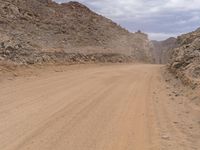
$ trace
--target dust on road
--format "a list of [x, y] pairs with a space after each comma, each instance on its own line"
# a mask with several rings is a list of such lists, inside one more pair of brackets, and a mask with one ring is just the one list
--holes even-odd
[[[173, 114], [168, 112], [168, 105], [165, 103], [169, 98], [166, 91], [159, 91], [165, 88], [166, 84], [161, 74], [163, 66], [159, 65], [110, 65], [106, 66], [89, 67], [80, 69], [74, 69], [64, 72], [49, 73], [30, 79], [20, 79], [2, 83], [0, 86], [0, 149], [3, 150], [146, 150], [175, 149], [188, 150], [192, 147], [199, 146], [197, 141], [187, 141], [187, 134], [181, 131], [172, 122], [174, 117]], [[180, 142], [185, 142], [183, 146]]]

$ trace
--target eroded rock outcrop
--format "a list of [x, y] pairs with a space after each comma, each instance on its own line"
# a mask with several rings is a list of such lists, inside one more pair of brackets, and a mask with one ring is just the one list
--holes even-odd
[[176, 74], [177, 78], [178, 77], [184, 81], [184, 83], [191, 85], [194, 87], [198, 85], [199, 85], [200, 81], [200, 31], [199, 29], [195, 31], [190, 33], [179, 36], [177, 40], [178, 46], [177, 48], [173, 49], [171, 57], [171, 61], [169, 67], [172, 72]]
[[0, 40], [0, 53], [1, 59], [10, 60], [19, 63], [36, 63], [39, 61], [51, 61], [49, 59], [45, 60], [47, 54], [49, 57], [58, 51], [66, 55], [71, 54], [84, 55], [110, 54], [126, 56], [128, 61], [130, 57], [135, 61], [144, 61], [148, 62], [152, 61], [150, 52], [149, 51], [149, 41], [147, 35], [140, 33], [131, 33], [110, 20], [102, 16], [95, 13], [85, 6], [77, 2], [70, 2], [63, 4], [58, 4], [49, 0], [0, 0], [0, 36], [2, 37]]

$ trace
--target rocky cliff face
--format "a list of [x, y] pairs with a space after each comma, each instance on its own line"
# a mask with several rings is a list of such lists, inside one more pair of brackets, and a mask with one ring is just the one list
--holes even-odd
[[[85, 6], [77, 2], [71, 2], [63, 4], [58, 4], [49, 0], [0, 0], [0, 60], [11, 60], [18, 63], [34, 63], [60, 59], [51, 57], [57, 57], [56, 53], [61, 53], [67, 57], [61, 58], [66, 61], [74, 55], [72, 59], [76, 59], [76, 54], [82, 55], [84, 58], [87, 55], [95, 55], [101, 53], [105, 53], [121, 55], [125, 58], [127, 56], [138, 61], [151, 61], [151, 56], [149, 50], [149, 41], [147, 35], [140, 33], [131, 33], [110, 20], [93, 12]], [[68, 58], [66, 54], [71, 54]]]
[[196, 31], [186, 34], [179, 36], [177, 40], [178, 44], [178, 47], [174, 49], [173, 49], [171, 57], [171, 62], [169, 67], [172, 72], [173, 72], [187, 84], [194, 86], [194, 87], [200, 83], [200, 31], [198, 28]]
[[152, 43], [152, 53], [154, 60], [155, 63], [158, 64], [167, 64], [169, 62], [171, 54], [172, 49], [176, 47], [177, 43], [176, 45], [176, 38], [171, 37], [171, 38], [166, 39], [168, 40], [160, 41], [151, 41]]

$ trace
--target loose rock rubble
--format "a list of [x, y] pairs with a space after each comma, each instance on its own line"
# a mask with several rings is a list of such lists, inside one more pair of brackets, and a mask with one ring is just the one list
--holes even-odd
[[190, 85], [193, 87], [196, 87], [200, 82], [200, 31], [198, 30], [195, 31], [178, 37], [177, 42], [179, 46], [176, 48], [172, 50], [171, 61], [169, 67], [170, 70], [174, 73], [175, 73], [178, 78], [182, 79], [182, 80], [185, 84]]
[[62, 4], [58, 4], [50, 0], [0, 0], [0, 61], [9, 60], [19, 64], [30, 64], [54, 61], [62, 62], [64, 61], [69, 62], [73, 61], [82, 62], [88, 61], [101, 62], [125, 62], [130, 61], [130, 57], [136, 61], [140, 61], [151, 62], [150, 45], [147, 35], [141, 32], [131, 33], [110, 20], [93, 12], [85, 6], [77, 2], [70, 2]]

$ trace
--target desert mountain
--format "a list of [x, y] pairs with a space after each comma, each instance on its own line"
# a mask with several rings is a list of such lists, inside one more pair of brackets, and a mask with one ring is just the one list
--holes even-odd
[[172, 53], [171, 58], [170, 68], [172, 72], [176, 73], [177, 77], [179, 77], [187, 84], [195, 86], [196, 85], [200, 83], [200, 39], [200, 31], [198, 28], [196, 31], [186, 34], [179, 36], [177, 40], [178, 46], [177, 48], [173, 49]]
[[85, 61], [98, 59], [102, 59], [102, 57], [106, 57], [106, 60], [109, 56], [116, 57], [121, 57], [116, 61], [122, 61], [127, 57], [132, 60], [139, 61], [151, 61], [150, 47], [150, 43], [146, 34], [139, 32], [135, 33], [131, 33], [110, 20], [102, 16], [95, 13], [85, 6], [77, 2], [70, 2], [62, 4], [58, 4], [50, 0], [0, 0], [0, 60], [11, 60], [18, 63], [40, 63], [44, 61], [49, 61], [53, 60], [56, 61], [61, 59], [65, 61], [77, 61], [75, 60]]
[[152, 52], [155, 63], [160, 64], [165, 64], [169, 62], [172, 50], [172, 49], [176, 47], [176, 38], [172, 37], [170, 38], [169, 38], [163, 41], [152, 41], [151, 40], [153, 49]]

